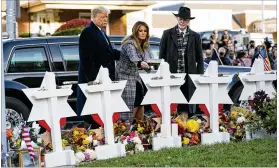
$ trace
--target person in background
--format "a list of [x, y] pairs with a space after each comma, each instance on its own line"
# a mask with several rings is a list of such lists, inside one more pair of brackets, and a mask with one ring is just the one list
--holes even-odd
[[127, 80], [126, 86], [122, 94], [122, 97], [129, 108], [130, 112], [121, 113], [121, 117], [120, 118], [126, 122], [132, 123], [135, 118], [139, 120], [143, 120], [144, 110], [144, 106], [140, 105], [146, 92], [146, 88], [141, 79], [139, 73], [139, 68], [143, 69], [150, 72], [150, 68], [147, 62], [150, 59], [152, 59], [152, 54], [150, 50], [149, 41], [150, 35], [148, 26], [145, 22], [139, 21], [134, 24], [132, 30], [132, 34], [123, 40], [121, 46], [121, 53], [120, 58], [116, 66], [116, 80]]
[[212, 50], [213, 47], [217, 49], [218, 49], [219, 38], [218, 34], [218, 30], [216, 28], [212, 33], [210, 37], [210, 49]]
[[[119, 60], [120, 52], [117, 50], [112, 48], [110, 41], [107, 36], [103, 29], [106, 27], [108, 19], [108, 15], [110, 11], [104, 7], [99, 6], [91, 10], [91, 23], [86, 26], [82, 31], [80, 35], [79, 42], [79, 55], [80, 61], [78, 71], [78, 83], [87, 83], [95, 80], [99, 71], [100, 67], [108, 68], [110, 80], [115, 80], [115, 60]], [[79, 87], [77, 87], [77, 112], [78, 116], [80, 115], [82, 110], [85, 103], [86, 98]], [[83, 117], [89, 120], [86, 120], [90, 125], [93, 121], [92, 128], [98, 126], [91, 118], [85, 116]]]
[[272, 68], [272, 70], [277, 70], [277, 45], [275, 42], [275, 44], [272, 48], [272, 57], [274, 61]]
[[231, 60], [228, 55], [227, 52], [228, 54], [228, 49], [224, 48], [226, 47], [221, 47], [221, 49], [220, 47], [218, 51], [220, 59], [219, 64], [220, 65], [231, 65]]
[[[194, 19], [196, 17], [192, 17], [190, 8], [186, 7], [180, 7], [178, 13], [179, 14], [174, 14], [177, 18], [177, 24], [172, 28], [168, 29], [164, 31], [161, 40], [160, 47], [159, 58], [164, 60], [169, 63], [170, 71], [172, 73], [186, 73], [185, 82], [180, 88], [186, 99], [189, 101], [194, 92], [195, 87], [188, 74], [204, 74], [204, 65], [202, 49], [200, 35], [194, 31], [189, 28], [189, 24], [190, 20]], [[196, 113], [196, 105], [179, 104], [177, 110], [178, 114], [184, 113], [186, 117], [189, 113], [189, 117], [195, 113]]]
[[229, 34], [228, 30], [224, 30], [222, 37], [221, 36], [222, 47], [227, 46], [232, 43], [232, 36], [233, 35]]
[[237, 56], [236, 60], [232, 61], [232, 64], [235, 66], [241, 66], [250, 67], [251, 65], [251, 58], [248, 57], [248, 52], [243, 51], [239, 51], [237, 54]]
[[209, 63], [211, 60], [211, 53], [212, 55], [211, 49], [210, 51], [209, 49], [205, 51], [205, 57], [204, 62], [208, 64], [209, 64]]
[[252, 39], [249, 43], [248, 47], [247, 45], [248, 52], [248, 56], [249, 58], [253, 58], [255, 49], [255, 41], [253, 40]]

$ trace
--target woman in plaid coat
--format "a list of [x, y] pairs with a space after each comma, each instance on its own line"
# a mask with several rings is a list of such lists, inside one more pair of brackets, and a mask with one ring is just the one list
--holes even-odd
[[132, 122], [135, 116], [139, 115], [143, 116], [144, 110], [144, 106], [140, 105], [143, 99], [146, 90], [144, 85], [139, 75], [138, 69], [141, 68], [149, 72], [150, 68], [146, 61], [152, 58], [151, 52], [149, 48], [149, 27], [145, 22], [139, 21], [135, 23], [132, 29], [132, 35], [125, 38], [122, 42], [120, 55], [120, 59], [116, 65], [116, 80], [127, 80], [126, 86], [122, 94], [122, 97], [129, 108], [130, 112], [125, 113], [121, 113], [121, 119], [125, 121], [130, 120], [128, 121]]

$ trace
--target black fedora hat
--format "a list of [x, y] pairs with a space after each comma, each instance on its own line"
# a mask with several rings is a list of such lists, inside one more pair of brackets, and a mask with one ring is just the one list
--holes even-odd
[[176, 14], [172, 13], [177, 17], [179, 17], [185, 19], [189, 19], [190, 20], [195, 19], [195, 17], [191, 17], [191, 12], [190, 8], [184, 7], [180, 7], [178, 13], [179, 14]]

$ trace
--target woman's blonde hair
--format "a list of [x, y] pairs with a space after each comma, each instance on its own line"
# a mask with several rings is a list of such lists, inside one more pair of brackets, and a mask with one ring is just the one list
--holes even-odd
[[[149, 47], [149, 37], [150, 39], [149, 31], [149, 27], [145, 22], [139, 21], [135, 23], [132, 29], [132, 34], [129, 36], [123, 39], [121, 47], [122, 46], [127, 42], [127, 41], [131, 39], [131, 41], [132, 39], [136, 49], [138, 50], [141, 55], [143, 55], [143, 54]], [[141, 26], [145, 26], [147, 30], [147, 34], [146, 39], [144, 39], [142, 44], [142, 46], [138, 37], [138, 32]]]

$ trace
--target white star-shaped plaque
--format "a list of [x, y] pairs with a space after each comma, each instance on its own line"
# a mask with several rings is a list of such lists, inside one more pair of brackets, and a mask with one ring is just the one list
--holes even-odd
[[190, 101], [189, 100], [189, 104], [205, 104], [210, 114], [210, 122], [213, 132], [219, 132], [218, 111], [218, 104], [233, 104], [232, 100], [231, 99], [228, 94], [228, 91], [226, 90], [227, 86], [231, 79], [231, 76], [224, 76], [218, 77], [218, 65], [216, 61], [211, 61], [204, 75], [190, 74], [189, 75], [191, 79], [196, 87], [196, 89]]
[[[23, 89], [23, 91], [26, 95], [33, 105], [28, 120], [29, 122], [32, 121], [44, 120], [50, 125], [53, 115], [60, 120], [60, 118], [70, 117], [72, 116], [76, 116], [76, 114], [72, 109], [68, 103], [67, 100], [68, 98], [72, 93], [71, 85], [69, 85], [65, 86], [60, 89], [56, 89], [55, 77], [54, 73], [48, 72], [46, 72], [42, 83], [40, 88], [33, 88]], [[53, 101], [52, 102], [53, 107], [49, 107], [49, 101]], [[51, 110], [55, 110], [56, 111], [51, 111]], [[57, 103], [55, 102], [57, 99]]]
[[95, 81], [89, 85], [87, 84], [79, 84], [79, 86], [82, 91], [87, 99], [80, 116], [87, 115], [98, 114], [102, 120], [104, 124], [106, 142], [109, 144], [114, 144], [114, 140], [113, 125], [112, 116], [114, 112], [128, 112], [130, 111], [121, 96], [124, 89], [127, 81], [120, 81], [112, 82], [109, 77], [108, 69], [101, 67], [99, 71], [98, 75]]
[[162, 124], [164, 124], [164, 128], [166, 128], [166, 129], [162, 131], [166, 131], [162, 134], [167, 136], [167, 137], [171, 136], [170, 109], [170, 107], [171, 103], [175, 103], [186, 104], [188, 103], [186, 99], [180, 89], [180, 86], [184, 84], [185, 82], [184, 78], [185, 78], [186, 73], [176, 74], [171, 74], [169, 70], [169, 64], [163, 61], [162, 61], [159, 68], [156, 73], [157, 74], [140, 74], [140, 75], [148, 90], [141, 104], [143, 105], [150, 104], [157, 104], [158, 107], [162, 113]]
[[61, 118], [76, 116], [76, 114], [67, 102], [68, 96], [70, 96], [72, 93], [71, 85], [65, 86], [59, 89], [56, 89], [55, 75], [51, 72], [46, 72], [42, 83], [40, 88], [33, 88], [23, 89], [23, 91], [26, 95], [33, 105], [29, 116], [28, 121], [32, 121], [45, 120], [51, 129], [53, 146], [55, 151], [62, 151], [61, 135], [60, 128], [60, 124], [59, 122]]
[[254, 97], [254, 93], [261, 90], [265, 91], [266, 95], [267, 93], [269, 97], [272, 98], [274, 97], [273, 93], [277, 93], [276, 92], [272, 84], [273, 81], [276, 80], [276, 73], [271, 71], [264, 71], [264, 64], [262, 59], [255, 59], [255, 61], [250, 72], [251, 73], [239, 73], [239, 77], [244, 86], [243, 90], [239, 99], [240, 100], [247, 100]]

